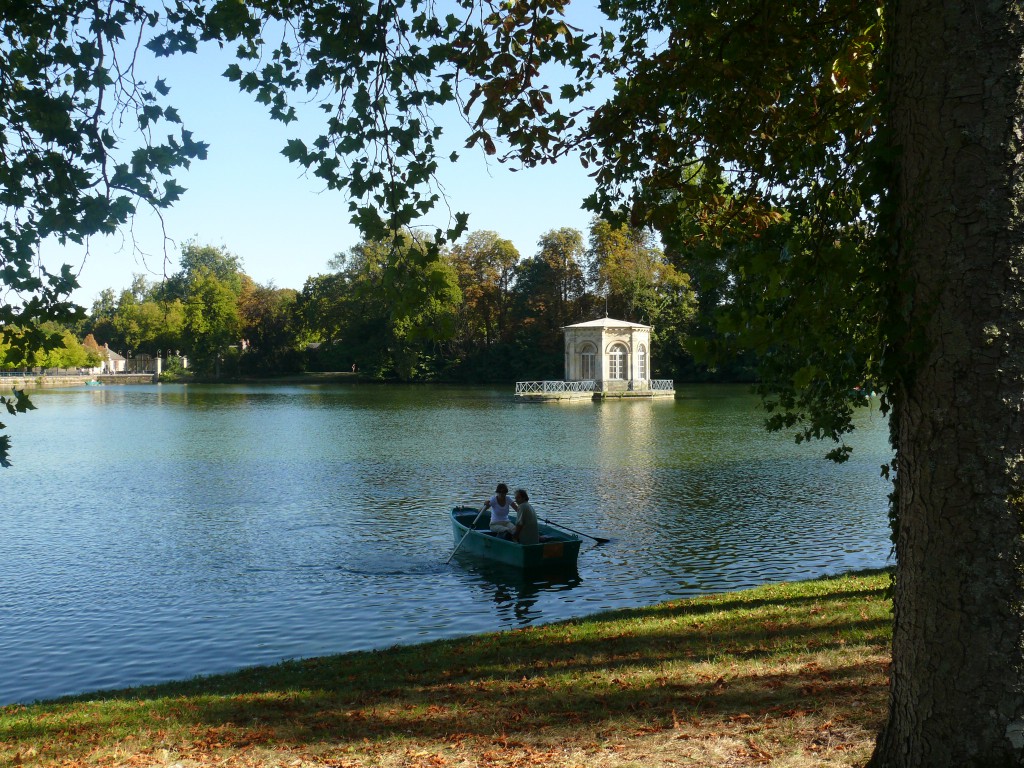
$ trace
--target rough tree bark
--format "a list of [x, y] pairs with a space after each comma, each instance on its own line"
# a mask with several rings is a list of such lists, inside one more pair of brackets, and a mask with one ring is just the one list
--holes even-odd
[[898, 314], [908, 321], [895, 350], [904, 372], [897, 393], [898, 503], [897, 569], [890, 713], [870, 764], [871, 768], [1018, 766], [1024, 764], [1024, 690], [1022, 540], [1024, 505], [1024, 95], [1022, 91], [1023, 13], [1017, 2], [896, 0], [890, 3], [891, 124], [897, 156], [895, 247], [902, 282]]

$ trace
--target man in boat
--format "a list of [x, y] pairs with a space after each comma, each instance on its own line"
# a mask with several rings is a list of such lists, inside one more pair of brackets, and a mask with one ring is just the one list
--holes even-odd
[[539, 543], [538, 521], [537, 516], [529, 501], [529, 497], [526, 489], [520, 488], [515, 493], [515, 503], [517, 507], [517, 519], [513, 535], [520, 544], [526, 545]]
[[484, 512], [489, 508], [491, 512], [490, 530], [497, 535], [512, 538], [516, 527], [511, 521], [509, 515], [510, 508], [519, 511], [516, 502], [508, 498], [508, 486], [504, 483], [499, 483], [496, 488], [495, 495], [484, 503]]

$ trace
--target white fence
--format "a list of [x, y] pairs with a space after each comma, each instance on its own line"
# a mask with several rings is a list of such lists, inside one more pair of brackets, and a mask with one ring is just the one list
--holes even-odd
[[516, 382], [515, 395], [580, 392], [595, 392], [595, 381], [591, 380], [579, 381], [530, 381]]
[[[528, 381], [516, 382], [515, 395], [538, 395], [568, 393], [592, 393], [600, 389], [597, 381], [591, 380], [575, 381], [546, 380], [542, 381]], [[668, 392], [674, 392], [674, 380], [666, 379], [657, 380], [637, 380], [633, 381], [611, 380], [602, 383], [608, 391], [622, 391], [639, 392], [643, 391]]]
[[606, 391], [619, 391], [623, 390], [631, 392], [642, 392], [646, 391], [657, 392], [674, 392], [674, 380], [662, 380], [608, 380], [602, 383]]
[[0, 371], [0, 378], [34, 378], [46, 376], [57, 377], [91, 375], [91, 370], [82, 368], [66, 369], [51, 368], [47, 369], [33, 368], [34, 369], [10, 370]]
[[[584, 381], [516, 381], [515, 386], [515, 394], [557, 394], [563, 392], [594, 392], [598, 390], [597, 382], [592, 379]], [[676, 382], [671, 379], [652, 379], [644, 382], [634, 381], [621, 383], [626, 385], [620, 388], [633, 392], [640, 391], [647, 389], [653, 392], [673, 392], [676, 388]]]
[[154, 374], [156, 362], [153, 360], [148, 363], [139, 362], [138, 364], [129, 366], [127, 370], [111, 371], [98, 371], [94, 369], [79, 368], [71, 369], [33, 369], [17, 371], [0, 371], [0, 378], [8, 378], [31, 379], [50, 377], [87, 376], [121, 376]]

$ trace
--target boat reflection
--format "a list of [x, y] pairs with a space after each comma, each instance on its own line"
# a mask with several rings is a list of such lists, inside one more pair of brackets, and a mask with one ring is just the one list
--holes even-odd
[[523, 626], [558, 619], [558, 615], [545, 615], [545, 597], [569, 591], [583, 583], [576, 567], [551, 571], [525, 573], [520, 569], [497, 563], [480, 561], [466, 557], [461, 565], [467, 581], [476, 587], [494, 603], [497, 617], [506, 625], [514, 624]]

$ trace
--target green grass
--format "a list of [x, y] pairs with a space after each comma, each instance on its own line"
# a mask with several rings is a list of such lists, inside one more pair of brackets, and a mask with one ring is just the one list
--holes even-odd
[[887, 572], [765, 587], [470, 638], [290, 662], [185, 682], [103, 693], [31, 705], [0, 707], [0, 765], [77, 766], [365, 766], [647, 766], [688, 765], [819, 767], [864, 764], [885, 711], [891, 623]]

